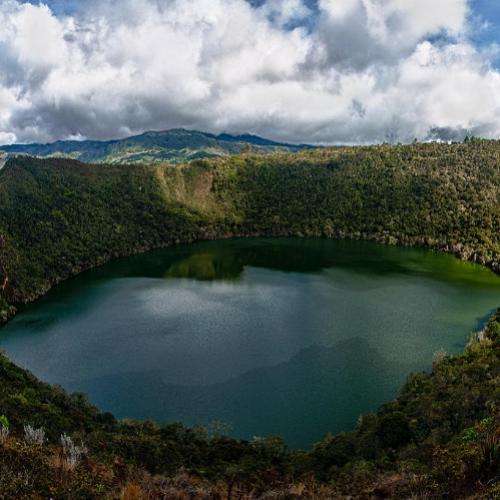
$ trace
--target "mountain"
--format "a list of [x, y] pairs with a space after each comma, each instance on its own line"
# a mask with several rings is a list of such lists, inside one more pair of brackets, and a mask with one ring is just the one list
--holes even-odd
[[191, 130], [181, 129], [174, 129], [166, 131], [151, 131], [139, 135], [117, 140], [105, 141], [86, 140], [82, 141], [59, 141], [47, 144], [19, 144], [0, 146], [0, 153], [19, 154], [41, 157], [58, 157], [76, 159], [89, 163], [109, 163], [113, 164], [122, 163], [152, 163], [159, 162], [180, 163], [194, 159], [226, 156], [252, 150], [253, 153], [266, 154], [280, 152], [295, 152], [313, 147], [306, 145], [295, 145], [277, 142], [249, 134], [239, 135], [222, 134], [218, 135]]

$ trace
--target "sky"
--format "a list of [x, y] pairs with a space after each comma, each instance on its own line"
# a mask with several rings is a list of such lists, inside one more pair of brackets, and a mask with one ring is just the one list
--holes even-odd
[[423, 140], [461, 140], [466, 134], [500, 139], [500, 2], [494, 0], [58, 0], [36, 1], [0, 0], [0, 144], [19, 142], [48, 142], [60, 139], [114, 139], [148, 131], [182, 127], [217, 133], [251, 133], [286, 142], [325, 144], [358, 144]]

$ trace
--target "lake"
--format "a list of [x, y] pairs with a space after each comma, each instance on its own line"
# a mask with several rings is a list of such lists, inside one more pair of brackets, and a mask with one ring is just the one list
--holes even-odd
[[365, 242], [344, 242], [315, 239], [250, 239], [200, 243], [162, 250], [115, 261], [59, 285], [40, 300], [24, 308], [0, 333], [0, 346], [12, 360], [45, 381], [61, 385], [69, 391], [85, 392], [93, 404], [118, 416], [206, 426], [219, 421], [236, 438], [281, 434], [292, 447], [306, 447], [327, 433], [353, 429], [359, 415], [376, 410], [379, 405], [395, 397], [410, 372], [431, 369], [433, 354], [442, 349], [453, 354], [463, 349], [472, 330], [479, 327], [500, 304], [500, 278], [487, 269], [435, 252], [382, 246]]

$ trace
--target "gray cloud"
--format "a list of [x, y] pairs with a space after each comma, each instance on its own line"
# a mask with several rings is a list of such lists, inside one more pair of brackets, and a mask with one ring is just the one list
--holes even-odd
[[314, 29], [304, 27], [312, 3], [301, 0], [270, 0], [252, 7], [246, 0], [117, 0], [110, 2], [84, 2], [70, 15], [55, 15], [47, 6], [26, 4], [18, 0], [0, 0], [0, 142], [47, 141], [72, 137], [107, 139], [154, 129], [186, 127], [210, 131], [251, 132], [286, 141], [328, 143], [358, 143], [460, 137], [465, 129], [496, 137], [500, 128], [500, 74], [488, 65], [494, 51], [479, 51], [468, 41], [469, 17], [467, 0], [338, 0], [318, 0]]

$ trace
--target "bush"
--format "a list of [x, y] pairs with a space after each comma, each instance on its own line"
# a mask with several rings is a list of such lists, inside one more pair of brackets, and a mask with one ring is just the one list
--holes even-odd
[[29, 424], [24, 426], [24, 438], [26, 442], [31, 445], [36, 445], [40, 446], [44, 444], [45, 440], [45, 432], [43, 428], [35, 428]]

